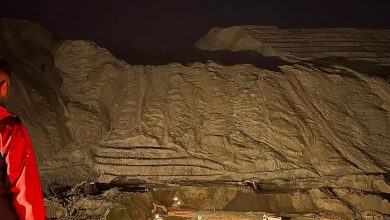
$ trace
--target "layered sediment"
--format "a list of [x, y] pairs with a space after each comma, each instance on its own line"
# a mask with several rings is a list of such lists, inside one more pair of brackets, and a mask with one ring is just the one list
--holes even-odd
[[273, 56], [280, 57], [286, 60], [295, 62], [312, 60], [322, 58], [345, 58], [352, 61], [362, 61], [373, 62], [385, 65], [390, 65], [390, 31], [385, 29], [375, 29], [336, 28], [320, 29], [282, 29], [272, 26], [248, 26], [238, 26], [226, 28], [214, 28], [205, 36], [195, 43], [196, 47], [202, 50], [216, 51], [220, 50], [243, 51], [255, 51], [265, 56]]
[[[242, 63], [228, 66], [212, 62], [202, 63], [196, 62], [186, 66], [177, 63], [155, 66], [130, 65], [116, 58], [107, 50], [87, 41], [57, 41], [51, 38], [51, 46], [38, 56], [34, 56], [35, 46], [26, 56], [13, 56], [15, 48], [8, 45], [35, 44], [43, 39], [39, 36], [32, 42], [21, 37], [27, 27], [40, 31], [23, 22], [20, 26], [9, 26], [8, 20], [2, 20], [2, 25], [8, 24], [8, 29], [2, 29], [1, 54], [17, 64], [29, 62], [35, 77], [46, 79], [48, 85], [54, 85], [47, 75], [59, 76], [61, 84], [49, 90], [42, 90], [43, 97], [54, 95], [57, 105], [42, 98], [40, 102], [27, 102], [32, 97], [28, 96], [13, 109], [22, 115], [27, 125], [34, 128], [34, 117], [40, 117], [40, 123], [56, 121], [53, 131], [31, 132], [40, 160], [41, 175], [46, 183], [59, 182], [72, 184], [83, 180], [113, 182], [120, 180], [122, 184], [141, 183], [151, 185], [171, 184], [201, 186], [251, 186], [252, 192], [235, 191], [220, 208], [232, 211], [258, 211], [294, 213], [325, 213], [329, 216], [348, 218], [389, 217], [390, 123], [390, 86], [387, 78], [354, 69], [339, 63], [316, 65], [311, 61], [316, 58], [337, 57], [355, 60], [363, 57], [346, 48], [366, 45], [365, 60], [376, 65], [387, 65], [388, 54], [371, 48], [387, 49], [388, 31], [353, 30], [348, 29], [286, 30], [243, 26], [226, 29], [215, 29], [197, 43], [198, 48], [209, 50], [254, 50], [265, 56], [276, 56], [289, 62], [274, 69]], [[23, 113], [24, 108], [50, 104], [53, 114]], [[38, 90], [40, 86], [32, 81], [23, 81], [17, 78], [16, 82], [24, 83], [22, 87]], [[355, 39], [343, 48], [321, 40], [333, 38], [337, 45]], [[246, 207], [237, 206], [243, 199], [253, 201]], [[47, 137], [55, 143], [53, 148], [41, 141]], [[24, 76], [25, 68], [19, 68], [16, 75]], [[44, 69], [40, 68], [41, 60], [49, 60]], [[47, 155], [48, 149], [57, 151]], [[319, 50], [321, 45], [327, 49]]]

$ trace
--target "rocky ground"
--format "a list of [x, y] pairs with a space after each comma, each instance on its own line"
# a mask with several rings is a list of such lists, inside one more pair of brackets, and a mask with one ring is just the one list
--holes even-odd
[[[230, 219], [256, 219], [266, 212], [285, 217], [295, 217], [307, 214], [305, 218], [386, 219], [390, 214], [389, 193], [390, 147], [390, 90], [387, 58], [388, 31], [352, 30], [283, 30], [260, 27], [239, 27], [213, 30], [196, 44], [210, 60], [206, 62], [174, 63], [163, 65], [132, 65], [117, 59], [108, 51], [89, 41], [65, 41], [55, 39], [49, 31], [39, 25], [24, 21], [2, 19], [0, 23], [0, 55], [11, 61], [15, 68], [13, 93], [10, 108], [22, 118], [32, 137], [44, 186], [49, 216], [58, 219], [143, 219], [154, 218], [157, 211], [164, 218], [175, 218], [176, 214], [196, 219], [225, 219], [224, 215], [237, 216]], [[353, 46], [339, 47], [344, 62], [333, 62], [334, 48], [321, 43], [322, 51], [316, 51], [317, 45], [311, 46], [314, 54], [303, 52], [318, 33], [322, 36], [331, 36], [339, 44], [346, 43], [346, 38], [354, 40], [353, 45], [366, 44], [364, 53], [345, 53], [345, 49]], [[263, 39], [277, 39], [281, 32], [293, 40], [294, 49], [287, 50], [279, 44], [269, 46]], [[369, 60], [357, 59], [363, 54], [371, 54]], [[177, 206], [173, 198], [178, 198], [183, 204]], [[332, 58], [332, 62], [323, 62], [319, 59]], [[238, 64], [237, 60], [253, 60]], [[297, 44], [297, 39], [307, 44]]]
[[[106, 219], [110, 220], [119, 219], [127, 220], [134, 219], [246, 219], [261, 219], [265, 216], [272, 217], [276, 219], [322, 219], [343, 217], [348, 218], [354, 218], [353, 214], [335, 213], [323, 209], [315, 205], [330, 203], [324, 200], [320, 201], [316, 198], [321, 192], [308, 192], [304, 195], [297, 192], [292, 195], [284, 193], [276, 194], [261, 193], [246, 185], [237, 186], [231, 185], [216, 185], [206, 184], [202, 186], [178, 186], [180, 185], [145, 187], [121, 187], [105, 186], [101, 184], [82, 183], [72, 189], [68, 188], [57, 189], [55, 195], [46, 200], [47, 211], [50, 219]], [[374, 213], [367, 213], [362, 217], [374, 219], [381, 216]], [[311, 205], [317, 213], [306, 213], [307, 205]], [[291, 201], [299, 197], [307, 201], [298, 203]], [[278, 211], [282, 206], [287, 213]]]

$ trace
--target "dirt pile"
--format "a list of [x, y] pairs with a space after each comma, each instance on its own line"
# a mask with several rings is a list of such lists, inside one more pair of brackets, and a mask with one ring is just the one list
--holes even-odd
[[[341, 64], [316, 65], [303, 59], [296, 63], [280, 65], [277, 69], [268, 69], [248, 64], [225, 66], [214, 62], [202, 63], [197, 62], [189, 65], [173, 64], [154, 66], [132, 66], [116, 58], [107, 50], [87, 41], [57, 41], [43, 28], [26, 22], [1, 20], [0, 54], [17, 66], [15, 83], [19, 92], [15, 93], [16, 104], [11, 107], [17, 114], [21, 115], [29, 129], [39, 156], [39, 162], [42, 178], [47, 187], [54, 183], [73, 186], [82, 181], [98, 181], [102, 183], [140, 184], [217, 185], [250, 185], [254, 191], [250, 193], [236, 193], [216, 209], [235, 208], [228, 211], [265, 211], [275, 213], [324, 213], [328, 216], [339, 216], [347, 218], [361, 218], [365, 216], [389, 216], [390, 124], [390, 85], [388, 79], [363, 72], [359, 72]], [[237, 208], [242, 199], [253, 201], [248, 206]], [[274, 50], [271, 54], [285, 58], [284, 51]], [[257, 47], [252, 38], [244, 38], [251, 42], [245, 45]], [[204, 201], [193, 195], [193, 200]], [[209, 46], [213, 38], [207, 37]], [[63, 213], [63, 208], [53, 212]], [[344, 35], [348, 34], [347, 29], [342, 31]], [[383, 62], [381, 57], [374, 62]]]
[[390, 30], [342, 28], [314, 29], [282, 29], [272, 26], [238, 26], [226, 28], [214, 28], [210, 30], [208, 34], [196, 42], [195, 46], [202, 50], [216, 51], [220, 50], [243, 51], [255, 51], [265, 56], [272, 56], [281, 57], [286, 60], [293, 61], [306, 61], [318, 58], [327, 58], [331, 57], [346, 58], [352, 60], [366, 61], [390, 65]]

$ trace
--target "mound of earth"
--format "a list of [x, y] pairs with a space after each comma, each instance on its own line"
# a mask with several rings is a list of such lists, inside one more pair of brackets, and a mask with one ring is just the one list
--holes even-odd
[[[111, 186], [141, 184], [155, 188], [170, 186], [177, 191], [181, 185], [204, 186], [213, 193], [220, 192], [210, 186], [233, 186], [236, 191], [215, 209], [241, 212], [260, 211], [276, 213], [318, 213], [324, 216], [348, 218], [379, 217], [385, 218], [390, 215], [389, 193], [390, 147], [390, 86], [387, 78], [358, 71], [342, 63], [319, 65], [311, 61], [315, 58], [325, 58], [339, 54], [339, 58], [356, 59], [355, 52], [331, 53], [314, 50], [314, 55], [297, 56], [290, 51], [265, 46], [260, 39], [248, 34], [248, 29], [270, 41], [285, 33], [283, 40], [306, 42], [294, 46], [296, 51], [308, 50], [307, 45], [316, 43], [317, 39], [334, 37], [339, 40], [346, 38], [344, 29], [332, 34], [335, 30], [281, 30], [274, 28], [235, 27], [230, 29], [215, 29], [197, 43], [197, 47], [227, 50], [254, 50], [264, 55], [278, 56], [289, 62], [271, 70], [245, 63], [227, 66], [210, 61], [205, 63], [196, 62], [186, 66], [176, 63], [154, 66], [131, 65], [114, 57], [110, 52], [92, 42], [79, 40], [71, 41], [56, 40], [44, 27], [24, 21], [2, 19], [0, 23], [0, 54], [15, 66], [15, 90], [10, 108], [22, 117], [31, 134], [39, 161], [40, 172], [45, 186], [49, 187], [54, 184], [73, 186], [83, 181], [97, 181]], [[355, 30], [363, 43], [365, 33], [380, 42], [388, 41], [384, 29], [375, 34], [365, 30]], [[186, 198], [194, 202], [212, 198], [202, 198], [195, 189]], [[373, 61], [386, 65], [386, 52], [378, 53]], [[250, 192], [238, 191], [243, 185], [251, 188]], [[253, 201], [244, 206], [237, 205], [244, 201]], [[207, 209], [201, 206], [192, 205], [201, 211]], [[270, 31], [275, 34], [263, 34]]]
[[[230, 54], [237, 54], [240, 59], [253, 60], [250, 62], [254, 64], [267, 62], [263, 57], [269, 57], [278, 58], [285, 61], [293, 63], [311, 63], [316, 66], [332, 64], [342, 65], [347, 67], [370, 75], [374, 75], [389, 78], [390, 74], [390, 30], [384, 29], [359, 29], [349, 28], [305, 29], [282, 29], [272, 26], [237, 26], [226, 28], [212, 28], [207, 35], [203, 37], [195, 43], [195, 47], [202, 51], [213, 54], [217, 54], [223, 52], [230, 52]], [[218, 55], [216, 60], [220, 59]], [[252, 53], [249, 52], [254, 52], [257, 56]]]

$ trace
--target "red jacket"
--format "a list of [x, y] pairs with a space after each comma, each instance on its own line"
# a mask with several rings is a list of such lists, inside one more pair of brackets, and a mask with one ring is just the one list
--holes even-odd
[[[12, 201], [17, 213], [19, 220], [46, 220], [42, 191], [42, 188], [31, 141], [25, 127], [20, 123], [16, 123], [12, 128], [8, 128], [0, 132], [0, 152], [5, 156], [5, 160], [7, 167], [7, 175], [10, 183], [10, 187], [13, 197]], [[6, 109], [0, 106], [0, 120], [1, 120], [11, 115]], [[0, 214], [0, 220], [1, 218], [1, 212]]]

